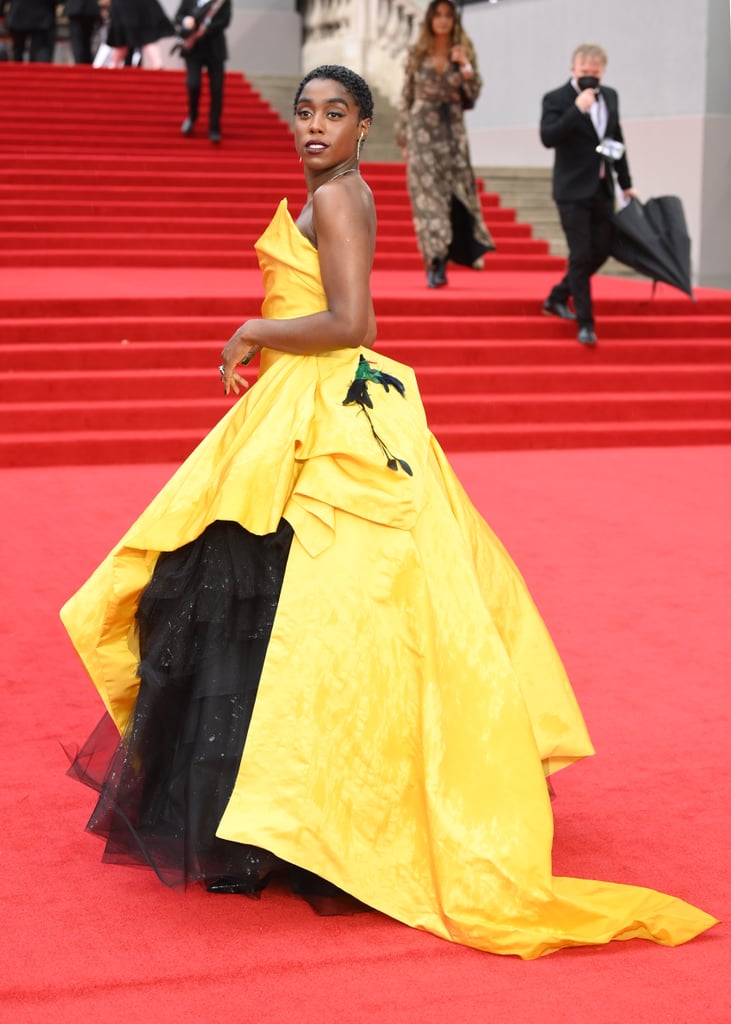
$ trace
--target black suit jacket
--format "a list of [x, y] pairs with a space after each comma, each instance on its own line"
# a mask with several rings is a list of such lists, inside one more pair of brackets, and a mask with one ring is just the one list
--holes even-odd
[[[577, 92], [570, 81], [559, 88], [548, 93], [543, 97], [540, 136], [544, 146], [555, 149], [553, 176], [553, 198], [557, 201], [574, 201], [590, 198], [596, 191], [603, 157], [595, 151], [599, 140], [590, 115], [581, 112], [576, 105]], [[619, 115], [619, 105], [616, 91], [602, 84], [600, 88], [607, 108], [606, 137], [624, 143]], [[632, 187], [626, 154], [614, 164], [620, 186], [624, 189]]]
[[52, 29], [56, 22], [55, 10], [56, 6], [55, 0], [11, 0], [9, 11], [6, 18], [6, 25], [8, 30], [21, 32]]
[[[183, 51], [183, 57], [189, 56], [204, 63], [209, 61], [222, 62], [227, 59], [227, 49], [224, 31], [230, 23], [232, 11], [231, 0], [226, 0], [222, 7], [218, 10], [204, 34], [194, 45], [191, 51]], [[206, 18], [213, 1], [199, 7], [197, 0], [182, 0], [175, 16], [174, 20], [176, 31], [180, 33], [183, 18], [190, 15], [195, 18], [197, 27]]]
[[100, 18], [100, 10], [98, 0], [66, 0], [64, 7], [64, 12], [67, 17], [77, 17]]

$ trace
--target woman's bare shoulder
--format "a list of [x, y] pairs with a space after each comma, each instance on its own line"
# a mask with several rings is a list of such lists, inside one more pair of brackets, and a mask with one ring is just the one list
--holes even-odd
[[372, 191], [367, 183], [357, 172], [348, 173], [325, 183], [314, 192], [312, 201], [313, 217], [316, 226], [331, 219], [350, 218], [355, 222], [362, 220], [366, 222], [372, 219], [375, 224], [375, 202]]

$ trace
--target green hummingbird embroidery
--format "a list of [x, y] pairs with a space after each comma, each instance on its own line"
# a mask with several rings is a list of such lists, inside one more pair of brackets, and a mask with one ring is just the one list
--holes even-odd
[[393, 454], [376, 431], [368, 410], [373, 408], [372, 400], [368, 390], [368, 382], [375, 383], [382, 385], [387, 393], [392, 386], [401, 396], [405, 398], [405, 386], [397, 377], [374, 368], [361, 353], [353, 380], [350, 385], [343, 405], [358, 404], [368, 420], [373, 436], [384, 454], [388, 468], [397, 472], [399, 467], [409, 475], [413, 477], [413, 471], [407, 462]]

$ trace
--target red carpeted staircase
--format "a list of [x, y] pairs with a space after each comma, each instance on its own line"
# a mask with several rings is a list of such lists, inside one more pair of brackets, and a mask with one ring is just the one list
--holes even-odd
[[[224, 411], [214, 371], [221, 345], [243, 318], [258, 314], [262, 290], [252, 246], [283, 194], [295, 209], [306, 194], [288, 130], [240, 74], [228, 74], [223, 145], [213, 148], [205, 136], [206, 109], [202, 109], [197, 139], [180, 137], [185, 97], [182, 73], [0, 64], [0, 87], [5, 100], [0, 111], [0, 283], [0, 437], [0, 465], [179, 460]], [[651, 303], [649, 283], [605, 279], [596, 290], [602, 344], [593, 352], [576, 345], [570, 325], [540, 315], [540, 301], [563, 267], [496, 196], [481, 194], [486, 220], [499, 248], [486, 258], [486, 272], [455, 270], [448, 289], [428, 293], [413, 234], [403, 165], [368, 163], [365, 170], [379, 206], [379, 235], [373, 283], [379, 324], [378, 349], [416, 367], [432, 427], [447, 449], [469, 449], [713, 443], [731, 442], [731, 293], [704, 291], [696, 303], [667, 290]], [[207, 294], [211, 272], [236, 273], [235, 286]]]

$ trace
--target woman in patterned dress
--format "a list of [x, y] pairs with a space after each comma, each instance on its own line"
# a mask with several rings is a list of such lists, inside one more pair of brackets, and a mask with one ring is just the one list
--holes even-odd
[[470, 158], [468, 139], [463, 114], [463, 104], [473, 105], [480, 93], [482, 80], [478, 72], [473, 44], [463, 31], [458, 11], [451, 0], [432, 0], [427, 9], [418, 39], [408, 54], [396, 140], [407, 162], [407, 180], [418, 243], [425, 263], [428, 287], [446, 286], [446, 260], [481, 269], [483, 254], [495, 248], [483, 219]]

